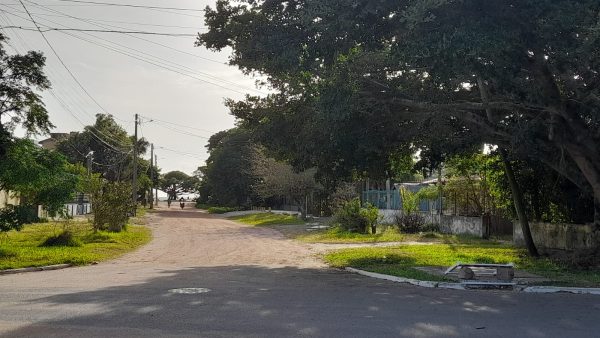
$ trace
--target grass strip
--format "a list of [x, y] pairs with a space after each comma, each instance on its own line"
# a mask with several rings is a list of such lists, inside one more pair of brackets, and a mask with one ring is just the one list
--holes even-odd
[[258, 213], [254, 214], [235, 216], [228, 218], [242, 223], [256, 226], [277, 225], [286, 225], [293, 224], [297, 225], [306, 224], [303, 220], [294, 215], [287, 214], [265, 213]]
[[414, 279], [439, 281], [445, 279], [415, 269], [415, 267], [448, 267], [458, 262], [469, 263], [514, 263], [517, 269], [524, 270], [551, 279], [552, 283], [547, 284], [566, 286], [595, 287], [600, 286], [600, 270], [576, 270], [546, 258], [533, 258], [528, 256], [524, 250], [508, 245], [470, 244], [432, 244], [430, 245], [403, 245], [391, 247], [374, 247], [339, 250], [327, 254], [323, 257], [331, 266], [340, 268], [347, 267], [352, 267], [369, 271]]
[[72, 222], [67, 229], [72, 232], [75, 240], [79, 242], [82, 246], [41, 246], [49, 237], [58, 235], [63, 229], [63, 225], [59, 223], [48, 223], [28, 225], [20, 232], [12, 231], [0, 240], [0, 270], [61, 264], [85, 265], [94, 262], [111, 259], [133, 250], [151, 241], [151, 231], [145, 226], [129, 225], [126, 230], [119, 233], [103, 232], [93, 232], [90, 225], [85, 222]]

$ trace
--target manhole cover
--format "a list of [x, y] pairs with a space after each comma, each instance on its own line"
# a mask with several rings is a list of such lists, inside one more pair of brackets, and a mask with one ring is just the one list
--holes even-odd
[[178, 288], [176, 289], [170, 289], [169, 291], [170, 293], [185, 294], [197, 294], [210, 292], [211, 290], [207, 288]]

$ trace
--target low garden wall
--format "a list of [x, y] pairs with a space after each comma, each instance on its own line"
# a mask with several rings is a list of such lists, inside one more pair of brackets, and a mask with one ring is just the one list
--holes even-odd
[[462, 234], [471, 235], [482, 238], [486, 235], [487, 231], [485, 231], [481, 217], [452, 216], [445, 215], [441, 215], [439, 223], [440, 232], [444, 233], [453, 234]]
[[[533, 239], [538, 249], [563, 250], [573, 251], [578, 250], [586, 250], [595, 248], [600, 245], [600, 237], [598, 233], [594, 233], [593, 226], [589, 225], [565, 224], [537, 223], [530, 223], [531, 230]], [[524, 246], [524, 242], [522, 230], [519, 222], [513, 223], [513, 240], [515, 245]]]
[[[484, 237], [487, 233], [481, 217], [468, 217], [462, 216], [440, 215], [428, 213], [422, 213], [422, 215], [425, 219], [426, 223], [436, 224], [439, 226], [440, 232], [450, 234], [465, 234], [480, 237]], [[380, 209], [379, 214], [382, 220], [382, 223], [389, 224], [393, 224], [395, 220], [395, 215], [402, 211], [396, 210]]]

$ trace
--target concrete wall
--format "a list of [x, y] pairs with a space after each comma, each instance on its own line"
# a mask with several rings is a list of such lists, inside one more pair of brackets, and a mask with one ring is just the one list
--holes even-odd
[[[487, 233], [484, 227], [481, 217], [470, 217], [432, 214], [427, 212], [421, 214], [425, 219], [426, 223], [439, 224], [440, 232], [450, 234], [465, 234], [480, 237], [484, 237]], [[379, 214], [382, 219], [381, 223], [389, 224], [393, 224], [395, 220], [395, 216], [402, 211], [394, 210], [380, 209]]]
[[[563, 224], [537, 223], [530, 223], [533, 240], [537, 247], [542, 250], [547, 249], [569, 250], [568, 251], [591, 249], [600, 246], [600, 235], [593, 232], [593, 226], [589, 225]], [[524, 242], [522, 230], [518, 222], [513, 222], [513, 240], [515, 245], [524, 246]]]
[[450, 216], [446, 215], [442, 215], [439, 224], [441, 233], [456, 234], [463, 234], [476, 236], [482, 238], [488, 232], [484, 230], [483, 222], [481, 217]]

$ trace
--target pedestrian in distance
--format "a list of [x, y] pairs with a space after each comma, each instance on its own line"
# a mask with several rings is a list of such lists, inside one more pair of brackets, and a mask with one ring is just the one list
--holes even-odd
[[168, 198], [167, 202], [168, 206], [169, 209], [171, 205], [171, 198]]
[[182, 210], [183, 210], [185, 206], [185, 202], [183, 197], [181, 197], [180, 200], [180, 206]]

